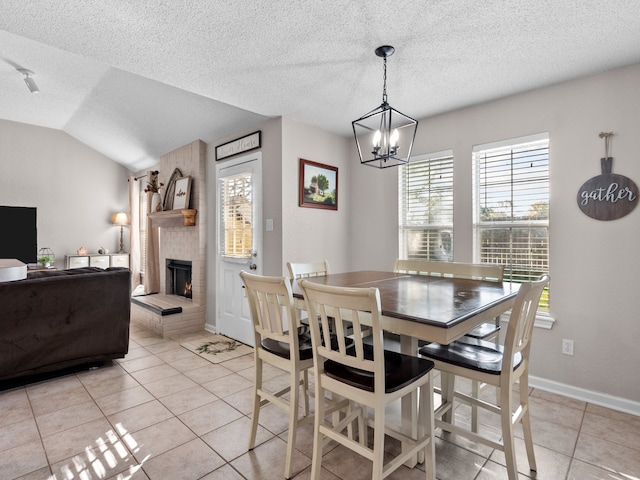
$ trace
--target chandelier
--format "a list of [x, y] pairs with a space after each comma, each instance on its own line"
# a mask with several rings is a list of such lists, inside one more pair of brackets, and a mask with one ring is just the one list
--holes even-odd
[[386, 88], [387, 76], [387, 57], [392, 55], [395, 50], [393, 46], [383, 45], [374, 50], [376, 55], [383, 58], [383, 83], [382, 104], [358, 119], [352, 122], [353, 131], [357, 146], [361, 164], [367, 165], [378, 168], [386, 168], [408, 163], [409, 161], [417, 129], [418, 121], [404, 114], [388, 105]]

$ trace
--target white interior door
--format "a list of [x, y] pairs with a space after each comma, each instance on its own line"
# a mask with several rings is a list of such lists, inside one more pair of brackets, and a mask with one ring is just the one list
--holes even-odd
[[217, 257], [217, 316], [216, 323], [218, 333], [252, 346], [254, 342], [253, 325], [247, 299], [244, 294], [239, 273], [243, 270], [258, 274], [262, 274], [262, 184], [261, 153], [257, 152], [216, 166], [217, 190]]

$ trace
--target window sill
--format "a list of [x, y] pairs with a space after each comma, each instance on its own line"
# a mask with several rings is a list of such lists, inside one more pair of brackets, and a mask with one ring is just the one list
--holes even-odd
[[534, 324], [534, 327], [546, 329], [551, 329], [553, 326], [555, 322], [555, 318], [554, 318], [547, 314], [537, 314], [536, 317]]

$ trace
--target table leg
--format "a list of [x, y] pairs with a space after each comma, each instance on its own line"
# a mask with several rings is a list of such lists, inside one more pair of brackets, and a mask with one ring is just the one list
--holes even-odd
[[[418, 402], [417, 391], [406, 396], [401, 399], [402, 425], [402, 432], [406, 435], [414, 439], [418, 439]], [[417, 356], [418, 342], [416, 338], [404, 335], [401, 335], [400, 339], [401, 343], [401, 352], [408, 355]], [[414, 468], [419, 460], [415, 454], [405, 464], [408, 468]]]

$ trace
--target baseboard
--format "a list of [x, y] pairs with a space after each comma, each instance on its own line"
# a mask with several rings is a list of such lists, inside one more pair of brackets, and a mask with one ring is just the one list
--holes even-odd
[[571, 398], [630, 414], [640, 416], [640, 403], [630, 400], [580, 388], [541, 378], [529, 375], [529, 385], [532, 387]]
[[204, 330], [210, 333], [217, 333], [215, 328], [216, 327], [209, 324], [205, 323]]

